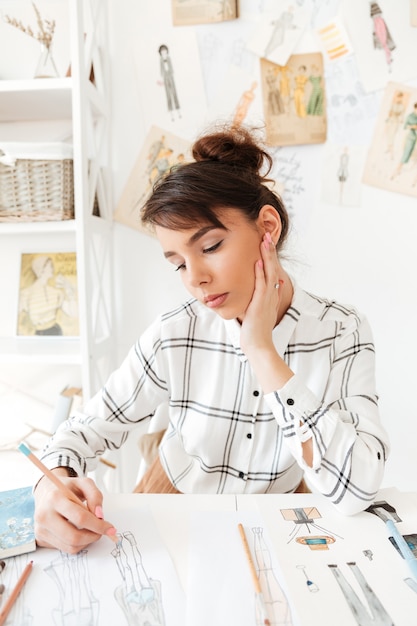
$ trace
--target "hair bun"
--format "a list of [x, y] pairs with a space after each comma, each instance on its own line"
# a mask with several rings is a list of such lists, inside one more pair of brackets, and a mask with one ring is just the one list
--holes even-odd
[[247, 169], [259, 174], [266, 159], [269, 166], [268, 172], [272, 163], [271, 157], [266, 153], [250, 130], [241, 126], [228, 126], [220, 129], [212, 133], [204, 135], [198, 138], [192, 147], [192, 154], [195, 161], [217, 161], [229, 166]]

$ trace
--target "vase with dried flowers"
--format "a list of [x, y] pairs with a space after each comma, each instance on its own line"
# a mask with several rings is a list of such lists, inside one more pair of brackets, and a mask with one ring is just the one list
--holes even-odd
[[55, 20], [43, 19], [37, 6], [32, 1], [32, 5], [36, 14], [38, 30], [36, 33], [32, 30], [31, 26], [24, 26], [21, 21], [7, 15], [4, 18], [6, 22], [39, 42], [41, 47], [41, 51], [34, 77], [41, 78], [58, 77], [59, 75], [53, 56], [52, 46], [53, 42], [53, 37], [55, 30]]

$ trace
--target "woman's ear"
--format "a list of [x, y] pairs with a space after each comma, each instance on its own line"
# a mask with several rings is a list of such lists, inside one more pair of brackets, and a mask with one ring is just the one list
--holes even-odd
[[262, 234], [269, 232], [274, 243], [276, 246], [279, 241], [281, 234], [282, 228], [282, 224], [280, 216], [275, 208], [271, 205], [267, 205], [263, 205], [259, 213], [257, 222], [260, 230]]

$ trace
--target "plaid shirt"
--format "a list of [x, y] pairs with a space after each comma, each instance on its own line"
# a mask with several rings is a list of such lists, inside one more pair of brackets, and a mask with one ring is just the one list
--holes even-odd
[[[374, 348], [371, 331], [365, 318], [354, 309], [310, 294], [295, 286], [292, 304], [273, 333], [275, 347], [295, 374], [280, 390], [264, 395], [239, 344], [240, 327], [236, 320], [225, 320], [194, 299], [157, 319], [133, 346], [123, 363], [110, 377], [105, 387], [78, 413], [60, 427], [44, 452], [43, 460], [50, 468], [65, 464], [81, 475], [94, 469], [99, 455], [106, 449], [119, 448], [138, 423], [151, 417], [162, 402], [169, 405], [169, 425], [160, 447], [161, 461], [172, 482], [182, 493], [286, 493], [296, 489], [304, 473], [313, 489], [325, 495], [343, 512], [350, 514], [365, 509], [374, 498], [381, 484], [388, 447], [387, 435], [380, 423], [374, 377]], [[302, 457], [302, 442], [311, 437], [314, 451], [313, 467], [307, 466]]]

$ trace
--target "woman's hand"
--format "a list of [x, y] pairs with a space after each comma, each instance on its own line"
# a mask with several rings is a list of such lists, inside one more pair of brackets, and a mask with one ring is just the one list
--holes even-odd
[[[255, 263], [255, 285], [253, 295], [242, 321], [240, 340], [241, 346], [249, 361], [265, 394], [280, 389], [293, 375], [293, 373], [278, 353], [273, 343], [272, 332], [292, 301], [292, 289], [290, 282], [278, 261], [275, 246], [268, 231], [264, 236], [260, 246], [261, 258]], [[286, 277], [285, 290], [283, 277]]]
[[252, 299], [246, 311], [242, 322], [241, 335], [241, 346], [245, 353], [253, 349], [273, 347], [272, 336], [273, 329], [277, 323], [280, 306], [280, 288], [283, 283], [283, 279], [279, 277], [282, 272], [277, 258], [275, 246], [268, 231], [264, 236], [260, 246], [261, 258], [255, 263], [255, 285]]
[[34, 493], [35, 501], [35, 533], [37, 544], [43, 547], [55, 548], [74, 555], [104, 535], [114, 538], [117, 531], [110, 523], [103, 520], [102, 505], [102, 494], [93, 481], [88, 478], [69, 478], [64, 467], [53, 470], [66, 485], [84, 503], [83, 505], [71, 500], [54, 485], [46, 476], [39, 481]]

